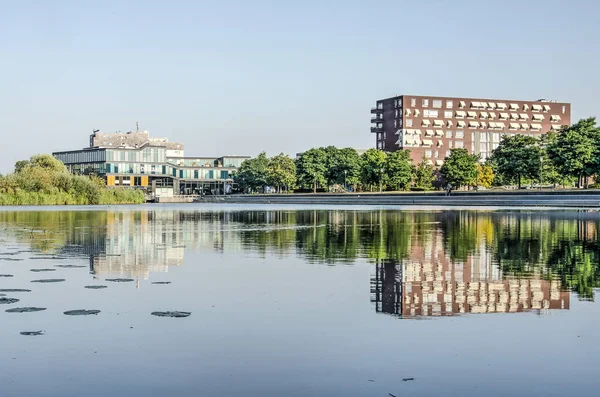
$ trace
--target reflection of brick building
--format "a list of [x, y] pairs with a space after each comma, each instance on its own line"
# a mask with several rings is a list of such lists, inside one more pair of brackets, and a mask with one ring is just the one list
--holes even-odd
[[492, 263], [491, 254], [487, 252], [485, 244], [480, 247], [479, 254], [468, 258], [466, 262], [450, 262], [443, 249], [440, 235], [420, 247], [413, 247], [410, 259], [394, 263], [378, 263], [372, 281], [372, 299], [378, 312], [400, 315], [404, 317], [421, 316], [445, 316], [462, 313], [497, 313], [520, 312], [536, 309], [569, 309], [570, 301], [570, 292], [561, 291], [559, 281], [542, 280], [538, 274], [526, 279], [505, 279], [496, 265]]

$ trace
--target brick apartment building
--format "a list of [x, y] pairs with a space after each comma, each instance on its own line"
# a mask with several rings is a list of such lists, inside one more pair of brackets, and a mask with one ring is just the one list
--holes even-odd
[[372, 117], [371, 133], [376, 134], [376, 147], [387, 152], [393, 152], [399, 150], [410, 150], [413, 162], [418, 163], [425, 157], [429, 163], [440, 167], [452, 148], [465, 148], [471, 153], [479, 154], [484, 161], [498, 145], [502, 135], [523, 134], [533, 136], [539, 136], [550, 131], [557, 131], [564, 125], [571, 125], [571, 104], [547, 100], [527, 101], [423, 96], [402, 95], [377, 101], [376, 107], [371, 109]]

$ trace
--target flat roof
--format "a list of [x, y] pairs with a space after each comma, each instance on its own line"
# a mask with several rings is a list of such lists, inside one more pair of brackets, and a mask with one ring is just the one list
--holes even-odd
[[519, 99], [511, 98], [513, 99], [501, 98], [479, 97], [466, 97], [444, 96], [413, 95], [411, 94], [402, 94], [396, 96], [380, 99], [375, 102], [379, 102], [399, 98], [404, 96], [411, 97], [431, 99], [441, 99], [464, 100], [476, 100], [497, 102], [498, 101], [502, 102], [503, 101], [507, 102], [512, 101], [520, 102], [543, 103], [553, 103], [566, 104], [570, 105], [570, 102], [563, 102], [552, 100], [546, 100], [534, 99], [536, 100]]

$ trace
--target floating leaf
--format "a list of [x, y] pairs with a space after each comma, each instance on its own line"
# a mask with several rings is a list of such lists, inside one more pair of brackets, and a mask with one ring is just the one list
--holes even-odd
[[0, 297], [0, 304], [12, 304], [20, 301], [18, 300], [20, 299], [12, 298], [6, 298], [2, 297], [1, 299]]
[[98, 310], [93, 310], [77, 309], [79, 310], [75, 310], [65, 311], [64, 313], [65, 315], [76, 316], [96, 315], [102, 311]]
[[46, 308], [32, 307], [22, 307], [20, 308], [13, 308], [6, 310], [6, 312], [11, 313], [20, 313], [35, 312], [42, 311], [46, 310]]
[[44, 335], [44, 331], [23, 331], [19, 333], [21, 334], [19, 335], [30, 336], [39, 336]]
[[191, 312], [172, 311], [168, 311], [166, 312], [152, 312], [151, 314], [155, 316], [164, 317], [169, 317], [178, 318], [189, 317], [191, 314]]

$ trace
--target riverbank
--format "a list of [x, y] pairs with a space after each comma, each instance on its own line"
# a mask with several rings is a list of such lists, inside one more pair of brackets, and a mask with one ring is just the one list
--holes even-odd
[[511, 191], [457, 192], [447, 197], [443, 192], [411, 193], [382, 193], [314, 194], [298, 194], [240, 195], [205, 197], [198, 202], [205, 202], [231, 204], [263, 204], [334, 205], [382, 205], [455, 206], [466, 207], [464, 206], [533, 207], [588, 208], [600, 208], [600, 190], [588, 190], [584, 191], [570, 190], [562, 191]]

